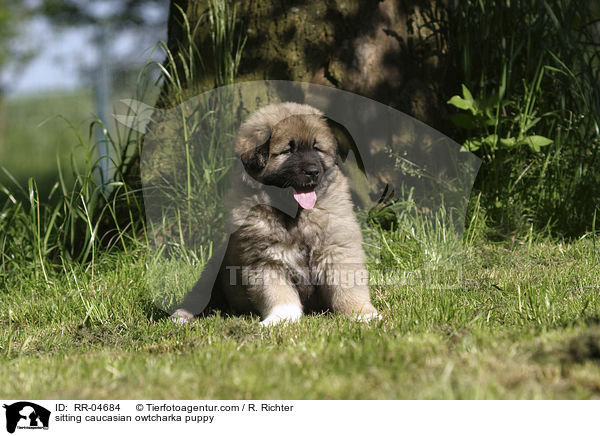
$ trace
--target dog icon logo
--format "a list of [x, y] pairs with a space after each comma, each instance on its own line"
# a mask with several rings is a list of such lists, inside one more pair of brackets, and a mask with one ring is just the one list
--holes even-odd
[[6, 428], [9, 433], [14, 433], [16, 429], [48, 429], [50, 416], [51, 412], [48, 410], [34, 403], [22, 401], [24, 402], [17, 402], [10, 405], [2, 405], [6, 410]]

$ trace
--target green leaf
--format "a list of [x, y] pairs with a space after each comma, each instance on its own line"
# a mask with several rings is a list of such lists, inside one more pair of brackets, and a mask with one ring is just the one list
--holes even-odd
[[490, 146], [493, 150], [494, 149], [498, 141], [498, 135], [494, 134], [490, 134], [492, 135], [489, 135], [483, 139], [483, 142]]
[[456, 107], [463, 110], [471, 110], [473, 106], [471, 102], [465, 100], [459, 96], [455, 94], [447, 103]]
[[472, 95], [468, 88], [463, 84], [462, 83], [462, 88], [463, 96], [465, 100], [471, 103], [473, 103], [474, 100]]
[[536, 135], [532, 135], [534, 136], [528, 136], [524, 138], [524, 142], [528, 144], [532, 150], [538, 152], [540, 151], [540, 147], [546, 146], [554, 142], [550, 139], [542, 136]]
[[505, 148], [510, 148], [515, 146], [516, 144], [517, 146], [517, 140], [515, 137], [511, 137], [509, 138], [501, 138], [500, 141], [500, 145]]
[[467, 139], [461, 148], [461, 151], [475, 151], [479, 149], [483, 143], [479, 140], [475, 139]]

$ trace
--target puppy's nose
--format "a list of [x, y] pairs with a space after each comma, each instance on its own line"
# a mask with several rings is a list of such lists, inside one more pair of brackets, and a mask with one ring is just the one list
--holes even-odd
[[304, 169], [305, 176], [306, 175], [312, 177], [316, 177], [319, 173], [319, 169], [315, 166], [313, 167], [309, 167]]

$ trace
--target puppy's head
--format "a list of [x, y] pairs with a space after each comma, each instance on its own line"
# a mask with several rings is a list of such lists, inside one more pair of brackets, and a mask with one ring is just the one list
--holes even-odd
[[317, 199], [316, 191], [325, 188], [325, 173], [336, 164], [337, 142], [321, 112], [309, 106], [290, 103], [265, 106], [250, 116], [242, 126], [236, 144], [236, 151], [249, 175], [258, 182], [282, 188], [294, 188], [294, 198], [303, 209], [313, 209]]

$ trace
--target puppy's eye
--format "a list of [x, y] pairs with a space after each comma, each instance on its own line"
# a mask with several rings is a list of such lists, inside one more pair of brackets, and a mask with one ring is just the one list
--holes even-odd
[[295, 144], [293, 140], [290, 140], [288, 143], [288, 148], [287, 148], [283, 150], [279, 153], [277, 154], [287, 154], [292, 152], [294, 148]]
[[319, 148], [318, 144], [315, 143], [313, 146], [313, 148], [315, 151], [323, 153], [323, 150], [320, 148]]

